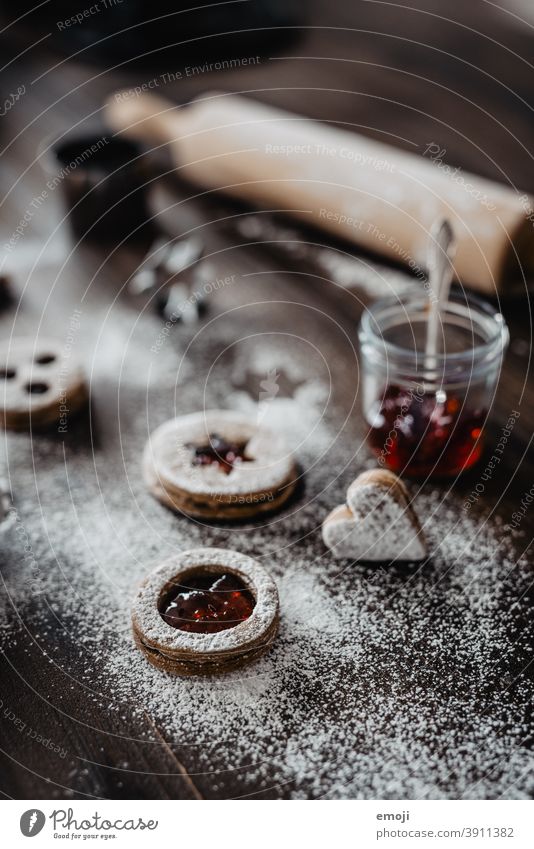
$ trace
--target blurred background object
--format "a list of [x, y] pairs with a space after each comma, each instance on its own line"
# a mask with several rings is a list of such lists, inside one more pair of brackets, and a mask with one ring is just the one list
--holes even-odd
[[530, 0], [505, 0], [500, 5], [503, 10], [510, 12], [510, 21], [518, 26], [523, 26], [527, 28], [533, 28], [531, 34], [534, 35], [534, 3]]
[[49, 166], [49, 186], [61, 186], [68, 213], [67, 219], [77, 236], [118, 244], [125, 239], [139, 237], [139, 230], [148, 227], [149, 213], [146, 198], [146, 184], [150, 179], [150, 169], [141, 147], [134, 142], [126, 139], [115, 139], [105, 135], [69, 136], [53, 146], [47, 158]]
[[295, 26], [302, 17], [297, 0], [226, 0], [220, 3], [201, 0], [193, 3], [182, 0], [153, 0], [149, 3], [144, 0], [74, 0], [60, 0], [49, 4], [21, 3], [18, 12], [32, 10], [32, 25], [43, 32], [52, 29], [52, 41], [57, 48], [69, 55], [82, 51], [85, 60], [119, 63], [133, 62], [157, 65], [185, 55], [226, 56], [229, 51], [239, 54], [244, 49], [258, 49], [281, 42], [280, 28]]

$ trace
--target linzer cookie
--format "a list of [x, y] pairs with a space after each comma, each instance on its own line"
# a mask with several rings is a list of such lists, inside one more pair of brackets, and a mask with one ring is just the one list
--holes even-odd
[[337, 506], [325, 519], [322, 528], [323, 541], [336, 557], [362, 561], [417, 561], [425, 558], [427, 551], [424, 535], [404, 484], [395, 474], [386, 470], [377, 469], [362, 473], [348, 488], [346, 505]]
[[4, 428], [18, 430], [45, 427], [55, 423], [65, 426], [67, 416], [77, 411], [87, 403], [87, 389], [82, 368], [57, 340], [36, 340], [29, 337], [11, 339], [0, 348], [0, 423]]
[[297, 475], [295, 462], [280, 434], [257, 425], [255, 421], [239, 413], [228, 411], [213, 410], [183, 416], [165, 423], [152, 434], [145, 449], [143, 462], [144, 478], [152, 494], [168, 507], [195, 518], [230, 520], [250, 518], [279, 509], [294, 491]]
[[236, 551], [214, 548], [200, 548], [184, 552], [164, 562], [143, 581], [133, 602], [132, 615], [133, 634], [136, 644], [154, 666], [171, 674], [184, 675], [207, 675], [223, 673], [240, 667], [258, 658], [270, 647], [278, 629], [279, 609], [278, 593], [275, 583], [257, 561]]

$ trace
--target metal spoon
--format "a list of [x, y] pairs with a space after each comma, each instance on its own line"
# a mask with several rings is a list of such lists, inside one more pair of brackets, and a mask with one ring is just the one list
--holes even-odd
[[447, 304], [454, 272], [453, 261], [456, 251], [456, 241], [452, 227], [448, 219], [438, 219], [432, 227], [429, 242], [428, 257], [429, 295], [430, 300], [428, 318], [425, 352], [425, 368], [433, 371], [436, 367], [436, 357], [438, 349], [438, 333], [444, 311]]

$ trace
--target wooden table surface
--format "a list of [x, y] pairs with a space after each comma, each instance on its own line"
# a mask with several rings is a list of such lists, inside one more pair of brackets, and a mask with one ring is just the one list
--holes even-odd
[[[371, 463], [359, 407], [355, 334], [360, 312], [370, 296], [356, 258], [353, 286], [342, 285], [320, 260], [327, 254], [301, 244], [325, 239], [211, 197], [193, 198], [194, 189], [166, 179], [153, 203], [175, 198], [160, 222], [177, 234], [196, 227], [205, 241], [212, 279], [235, 276], [239, 284], [222, 287], [209, 298], [207, 315], [198, 325], [175, 327], [150, 377], [146, 341], [156, 339], [163, 323], [153, 309], [128, 295], [124, 286], [140, 255], [140, 246], [111, 251], [103, 244], [77, 243], [65, 221], [60, 189], [35, 206], [47, 179], [37, 155], [42, 142], [74, 127], [95, 126], [106, 94], [184, 66], [178, 54], [162, 68], [102, 68], [79, 56], [70, 61], [50, 47], [50, 38], [33, 45], [31, 18], [3, 33], [2, 99], [24, 84], [26, 93], [1, 117], [2, 245], [8, 240], [27, 209], [33, 210], [28, 226], [3, 265], [12, 276], [17, 298], [0, 315], [3, 336], [40, 333], [66, 339], [74, 310], [82, 310], [75, 348], [91, 371], [91, 415], [70, 424], [67, 435], [7, 434], [5, 460], [17, 516], [0, 534], [3, 583], [0, 792], [13, 798], [165, 798], [369, 796], [369, 776], [349, 777], [333, 757], [320, 780], [268, 763], [262, 771], [234, 762], [226, 740], [211, 772], [186, 736], [169, 739], [168, 728], [142, 684], [127, 700], [125, 687], [102, 686], [99, 669], [113, 663], [114, 640], [103, 641], [96, 632], [120, 631], [122, 644], [129, 639], [127, 621], [100, 621], [111, 608], [99, 600], [108, 580], [126, 598], [144, 572], [162, 556], [188, 544], [229, 544], [261, 557], [271, 551], [273, 574], [282, 582], [293, 562], [313, 561], [316, 578], [324, 553], [317, 528], [326, 511], [338, 503], [355, 472]], [[534, 30], [487, 0], [398, 3], [334, 1], [309, 3], [305, 22], [283, 46], [263, 46], [260, 63], [230, 71], [214, 71], [168, 83], [162, 93], [180, 103], [207, 89], [248, 91], [261, 100], [352, 128], [416, 152], [432, 142], [442, 145], [444, 161], [534, 193], [532, 113]], [[329, 376], [331, 387], [323, 418], [335, 437], [316, 467], [309, 459], [305, 491], [282, 517], [263, 529], [216, 527], [204, 530], [171, 515], [150, 498], [139, 479], [138, 455], [148, 431], [175, 413], [203, 406], [230, 406], [236, 392], [255, 398], [263, 374], [243, 340], [250, 337], [280, 353], [281, 394], [291, 398], [300, 384]], [[532, 696], [531, 594], [533, 512], [528, 509], [512, 545], [516, 570], [488, 613], [490, 630], [502, 617], [514, 630], [505, 659], [493, 645], [492, 676], [465, 703], [467, 724], [506, 695], [506, 711], [493, 714], [495, 739], [512, 761], [521, 751], [521, 773], [493, 779], [492, 753], [478, 747], [469, 786], [449, 772], [438, 783], [440, 796], [476, 795], [477, 781], [488, 796], [532, 796], [532, 720], [524, 710]], [[484, 496], [473, 510], [498, 537], [533, 482], [533, 389], [529, 374], [532, 333], [530, 302], [526, 296], [502, 301], [512, 340], [489, 424], [488, 446], [495, 444], [512, 411], [520, 411], [499, 470], [485, 483]], [[422, 709], [452, 700], [471, 661], [452, 651], [423, 686]], [[387, 661], [372, 654], [364, 671], [351, 671], [340, 702], [373, 715], [369, 680], [380, 690]], [[316, 681], [299, 696], [325, 727], [344, 723]], [[414, 766], [419, 784], [392, 784], [392, 797], [436, 794], [436, 773]], [[414, 680], [393, 643], [389, 662], [400, 675], [398, 713], [406, 710]], [[455, 484], [447, 502], [454, 516], [480, 479], [481, 466]], [[436, 603], [430, 627], [438, 636], [452, 623], [439, 604], [440, 565], [428, 568]], [[392, 593], [380, 602], [389, 617], [389, 599], [399, 593], [398, 617], [410, 621], [400, 571], [384, 579]], [[400, 280], [404, 274], [365, 257], [366, 268], [378, 268], [382, 279]], [[278, 652], [265, 674], [277, 675], [289, 637], [281, 635]], [[127, 539], [134, 511], [148, 523], [146, 533]], [[435, 757], [446, 763], [447, 736], [438, 732]], [[413, 591], [416, 606], [431, 589], [419, 583]], [[422, 656], [414, 646], [410, 664], [416, 668]], [[252, 742], [258, 731], [252, 720], [246, 731]], [[186, 351], [190, 372], [179, 376]], [[95, 556], [94, 581], [86, 562]], [[235, 365], [250, 356], [250, 370]], [[106, 565], [106, 532], [109, 536], [109, 572]], [[338, 580], [361, 580], [363, 571]], [[276, 554], [279, 538], [289, 548]], [[509, 729], [511, 716], [521, 728]]]

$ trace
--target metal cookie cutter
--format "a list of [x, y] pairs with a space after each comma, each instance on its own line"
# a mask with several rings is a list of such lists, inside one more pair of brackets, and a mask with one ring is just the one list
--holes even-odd
[[166, 320], [173, 322], [195, 323], [205, 311], [205, 299], [202, 291], [198, 285], [201, 279], [199, 265], [203, 257], [204, 249], [203, 243], [196, 237], [174, 239], [162, 234], [153, 243], [144, 260], [130, 280], [129, 285], [129, 292], [134, 295], [155, 295], [158, 310]]

